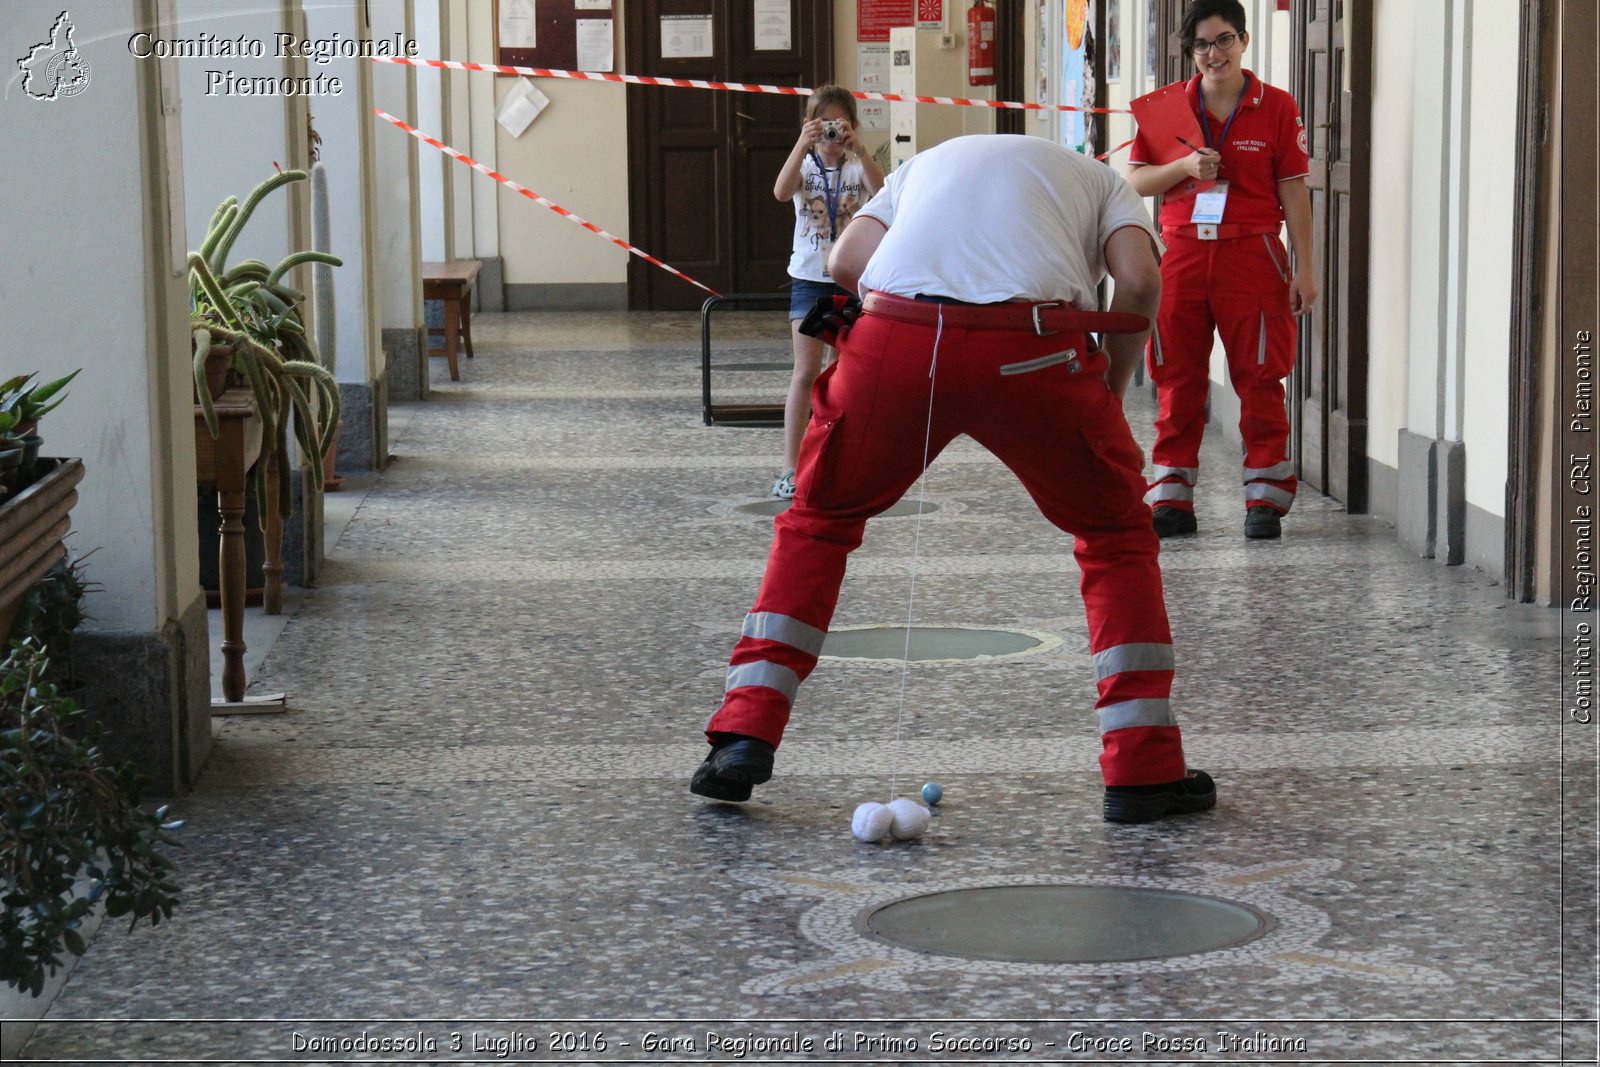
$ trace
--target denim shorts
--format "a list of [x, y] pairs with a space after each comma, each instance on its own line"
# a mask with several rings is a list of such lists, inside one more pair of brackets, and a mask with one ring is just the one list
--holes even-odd
[[790, 312], [790, 321], [802, 319], [811, 312], [819, 298], [831, 295], [849, 295], [848, 291], [834, 283], [813, 281], [795, 278], [792, 282]]

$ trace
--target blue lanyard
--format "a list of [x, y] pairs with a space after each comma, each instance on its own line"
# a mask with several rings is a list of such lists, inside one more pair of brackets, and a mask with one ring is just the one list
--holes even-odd
[[[1219, 149], [1225, 143], [1228, 132], [1250, 87], [1250, 79], [1246, 74], [1244, 88], [1241, 92], [1233, 110], [1230, 114], [1215, 145]], [[1202, 128], [1207, 147], [1213, 147], [1210, 132], [1211, 115], [1205, 109], [1203, 86], [1197, 85], [1197, 91], [1202, 109]]]
[[842, 191], [844, 161], [840, 161], [836, 183], [830, 188], [827, 175], [829, 171], [823, 164], [818, 154], [813, 149], [811, 157], [819, 171], [824, 190], [824, 198], [828, 210], [830, 226], [829, 240], [837, 240], [837, 221], [839, 198]]

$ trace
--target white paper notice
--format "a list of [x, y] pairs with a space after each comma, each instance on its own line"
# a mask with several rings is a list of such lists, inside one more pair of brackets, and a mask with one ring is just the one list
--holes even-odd
[[[890, 44], [864, 43], [858, 46], [858, 78], [861, 91], [885, 93], [889, 92], [890, 62]], [[888, 103], [884, 101], [860, 101], [857, 106], [862, 128], [868, 130], [886, 130], [890, 128]]]
[[496, 113], [496, 121], [513, 137], [519, 137], [550, 101], [527, 77], [521, 77], [515, 82], [502, 101]]
[[575, 10], [590, 10], [610, 12], [613, 0], [574, 0], [574, 6]]
[[674, 58], [708, 58], [714, 56], [713, 37], [713, 16], [691, 15], [664, 15], [660, 17], [661, 39], [661, 55], [663, 59]]
[[791, 27], [791, 0], [754, 0], [754, 46], [756, 50], [788, 51], [792, 48]]
[[576, 61], [579, 70], [593, 72], [610, 72], [613, 68], [613, 21], [609, 19], [576, 19]]
[[503, 48], [537, 48], [536, 30], [535, 0], [503, 0], [499, 9], [499, 46]]

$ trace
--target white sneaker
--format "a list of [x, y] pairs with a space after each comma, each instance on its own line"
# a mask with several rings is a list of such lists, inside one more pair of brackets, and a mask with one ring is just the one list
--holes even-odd
[[791, 470], [782, 474], [774, 484], [771, 492], [772, 496], [784, 499], [792, 499], [795, 495], [795, 472]]

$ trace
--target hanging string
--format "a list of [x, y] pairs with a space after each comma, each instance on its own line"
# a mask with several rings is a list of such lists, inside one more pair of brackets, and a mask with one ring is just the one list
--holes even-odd
[[920, 535], [926, 492], [937, 363], [943, 327], [942, 311], [943, 305], [939, 303], [936, 333], [929, 373], [929, 396], [921, 470], [910, 579], [910, 585], [897, 719], [891, 763], [891, 780], [889, 800], [894, 801], [897, 789], [898, 768], [905, 712], [909, 670], [909, 653], [913, 627], [915, 596], [920, 546]]

